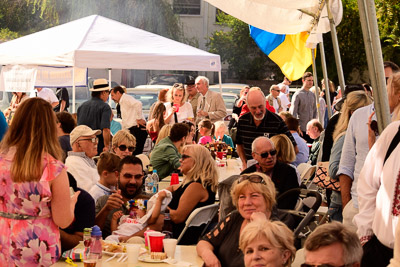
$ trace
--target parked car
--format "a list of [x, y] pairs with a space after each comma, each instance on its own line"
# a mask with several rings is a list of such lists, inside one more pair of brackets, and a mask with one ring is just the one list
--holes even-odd
[[[232, 93], [237, 95], [238, 97], [240, 94], [240, 92], [244, 86], [250, 86], [246, 84], [234, 83], [222, 83], [221, 85], [223, 94], [224, 93]], [[220, 92], [220, 89], [219, 84], [214, 84], [216, 85], [211, 85], [210, 84], [209, 89], [213, 91]]]
[[147, 84], [150, 85], [172, 85], [175, 83], [186, 83], [187, 80], [192, 79], [193, 79], [193, 76], [185, 74], [159, 74], [161, 75], [156, 75], [151, 78], [149, 83]]

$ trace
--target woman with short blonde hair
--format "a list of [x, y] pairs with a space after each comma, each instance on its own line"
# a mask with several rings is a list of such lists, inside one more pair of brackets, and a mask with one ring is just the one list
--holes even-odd
[[277, 155], [276, 153], [277, 160], [287, 164], [289, 164], [295, 160], [296, 159], [296, 155], [294, 147], [292, 143], [288, 137], [284, 134], [281, 134], [273, 136], [270, 139], [274, 144], [276, 151], [277, 149]]
[[246, 267], [253, 266], [259, 264], [263, 266], [282, 266], [289, 267], [295, 258], [296, 250], [294, 244], [294, 234], [284, 223], [277, 221], [272, 222], [268, 220], [254, 220], [245, 227], [240, 236], [239, 247], [242, 251], [244, 255], [244, 262]]
[[127, 130], [119, 130], [114, 136], [112, 140], [112, 146], [113, 150], [121, 159], [127, 156], [128, 156], [132, 155], [135, 149], [136, 145], [136, 138]]

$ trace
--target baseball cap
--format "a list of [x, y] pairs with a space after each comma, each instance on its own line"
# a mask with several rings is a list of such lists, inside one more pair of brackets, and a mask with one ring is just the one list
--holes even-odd
[[79, 125], [72, 130], [70, 134], [70, 141], [71, 147], [73, 144], [79, 137], [84, 136], [98, 135], [101, 134], [101, 130], [93, 130], [89, 127], [85, 125]]

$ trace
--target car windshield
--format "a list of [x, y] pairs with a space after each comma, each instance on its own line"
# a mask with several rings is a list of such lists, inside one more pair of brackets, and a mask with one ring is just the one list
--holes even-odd
[[142, 110], [150, 110], [151, 105], [156, 102], [158, 98], [158, 94], [156, 92], [152, 93], [151, 92], [149, 93], [129, 92], [128, 94], [132, 96], [137, 100], [139, 100], [142, 104]]
[[236, 99], [237, 99], [237, 97], [232, 95], [223, 95], [225, 94], [222, 95], [226, 108], [228, 109], [232, 109]]
[[[222, 90], [222, 92], [233, 93], [237, 95], [240, 95], [241, 88], [233, 88], [223, 87]], [[211, 90], [216, 92], [220, 92], [220, 91], [219, 87], [210, 87]]]
[[175, 83], [185, 83], [186, 77], [185, 75], [178, 75], [170, 74], [167, 74], [163, 75], [159, 75], [152, 77], [149, 83], [149, 85], [172, 85]]

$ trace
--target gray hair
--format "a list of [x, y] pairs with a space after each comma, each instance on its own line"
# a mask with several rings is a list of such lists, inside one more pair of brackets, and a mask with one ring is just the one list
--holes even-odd
[[268, 138], [264, 136], [261, 136], [257, 137], [252, 143], [252, 147], [251, 145], [252, 152], [256, 152], [255, 149], [256, 151], [256, 146], [259, 141], [264, 139], [269, 142], [270, 142], [271, 146], [272, 144], [273, 149], [275, 149], [275, 146], [273, 142]]
[[341, 243], [343, 250], [343, 260], [345, 265], [356, 263], [361, 263], [361, 259], [363, 254], [363, 250], [357, 234], [341, 223], [337, 222], [331, 222], [318, 226], [309, 236], [306, 240], [304, 246], [305, 250], [305, 254], [307, 254], [307, 251], [315, 251], [322, 247], [328, 246], [337, 243]]
[[201, 80], [205, 83], [208, 88], [209, 84], [209, 79], [207, 77], [203, 76], [199, 76], [195, 79], [195, 83], [197, 83]]

